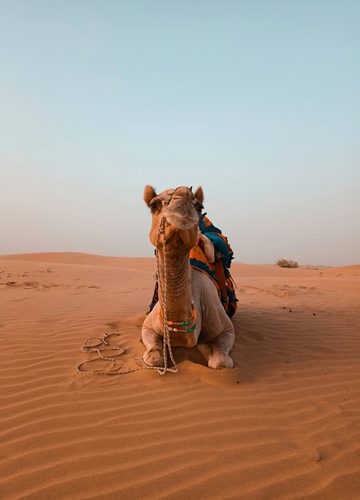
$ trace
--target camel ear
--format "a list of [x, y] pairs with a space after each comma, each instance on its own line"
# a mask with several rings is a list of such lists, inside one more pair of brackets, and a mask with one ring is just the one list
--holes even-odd
[[144, 200], [148, 207], [149, 206], [150, 208], [150, 203], [153, 198], [157, 196], [157, 195], [153, 187], [149, 185], [146, 185], [144, 191]]
[[194, 195], [196, 199], [202, 203], [203, 203], [204, 199], [204, 197], [203, 190], [201, 186], [199, 186], [196, 191]]

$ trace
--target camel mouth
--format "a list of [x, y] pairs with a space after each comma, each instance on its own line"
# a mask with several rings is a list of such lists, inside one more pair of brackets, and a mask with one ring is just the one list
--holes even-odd
[[198, 224], [198, 218], [183, 216], [176, 214], [167, 214], [166, 217], [166, 221], [168, 222], [172, 225], [179, 229], [189, 229], [194, 227], [194, 225]]
[[174, 226], [180, 229], [188, 229], [192, 228], [196, 224], [198, 224], [199, 218], [193, 203], [189, 200], [185, 198], [177, 193], [173, 193], [170, 203], [166, 207], [163, 214], [167, 221]]

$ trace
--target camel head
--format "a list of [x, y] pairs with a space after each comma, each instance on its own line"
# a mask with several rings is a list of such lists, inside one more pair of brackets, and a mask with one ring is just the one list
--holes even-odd
[[152, 218], [152, 224], [149, 236], [151, 243], [161, 249], [163, 242], [163, 235], [158, 236], [161, 222], [164, 217], [165, 219], [164, 228], [165, 238], [168, 245], [173, 248], [179, 251], [183, 250], [188, 251], [196, 244], [198, 231], [198, 224], [204, 198], [202, 187], [199, 187], [194, 194], [191, 188], [183, 186], [177, 188], [164, 191], [158, 195], [152, 186], [146, 185], [144, 192], [144, 200], [151, 210]]

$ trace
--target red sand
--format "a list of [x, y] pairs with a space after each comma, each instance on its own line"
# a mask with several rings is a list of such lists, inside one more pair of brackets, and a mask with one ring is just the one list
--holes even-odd
[[179, 373], [162, 376], [153, 371], [143, 370], [132, 374], [112, 377], [77, 374], [74, 366], [94, 356], [80, 351], [85, 339], [118, 329], [120, 336], [110, 338], [111, 345], [126, 348], [120, 362], [100, 361], [86, 366], [90, 369], [125, 369], [138, 366], [131, 358], [143, 355], [144, 349], [140, 341], [142, 320], [152, 296], [154, 259], [117, 258], [71, 253], [0, 256], [0, 336], [1, 342], [0, 389], [0, 495], [3, 500], [171, 499], [262, 500], [300, 499], [319, 500], [360, 498], [360, 265], [326, 269], [283, 269], [273, 266], [232, 265], [232, 274], [238, 285], [239, 306], [234, 321], [237, 336], [232, 355], [236, 366], [233, 370], [211, 371], [195, 349], [175, 348], [174, 354], [180, 368]]

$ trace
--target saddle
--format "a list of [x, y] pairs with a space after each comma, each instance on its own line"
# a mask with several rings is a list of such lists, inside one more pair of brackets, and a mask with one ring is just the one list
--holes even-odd
[[235, 314], [237, 307], [237, 300], [234, 287], [234, 283], [229, 270], [233, 256], [233, 252], [226, 237], [222, 233], [220, 229], [213, 225], [211, 221], [206, 217], [206, 213], [201, 215], [199, 222], [199, 234], [197, 243], [190, 252], [190, 263], [193, 268], [197, 269], [210, 277], [217, 289], [220, 300], [228, 316], [231, 317]]
[[[200, 216], [199, 225], [199, 232], [197, 244], [190, 250], [190, 265], [210, 277], [217, 289], [219, 298], [227, 314], [230, 318], [235, 314], [237, 307], [237, 300], [234, 287], [234, 283], [229, 270], [233, 256], [233, 252], [226, 237], [222, 233], [220, 229], [213, 225], [211, 221], [206, 216], [206, 212]], [[149, 308], [150, 313], [158, 301], [158, 282], [156, 282], [152, 301]]]

